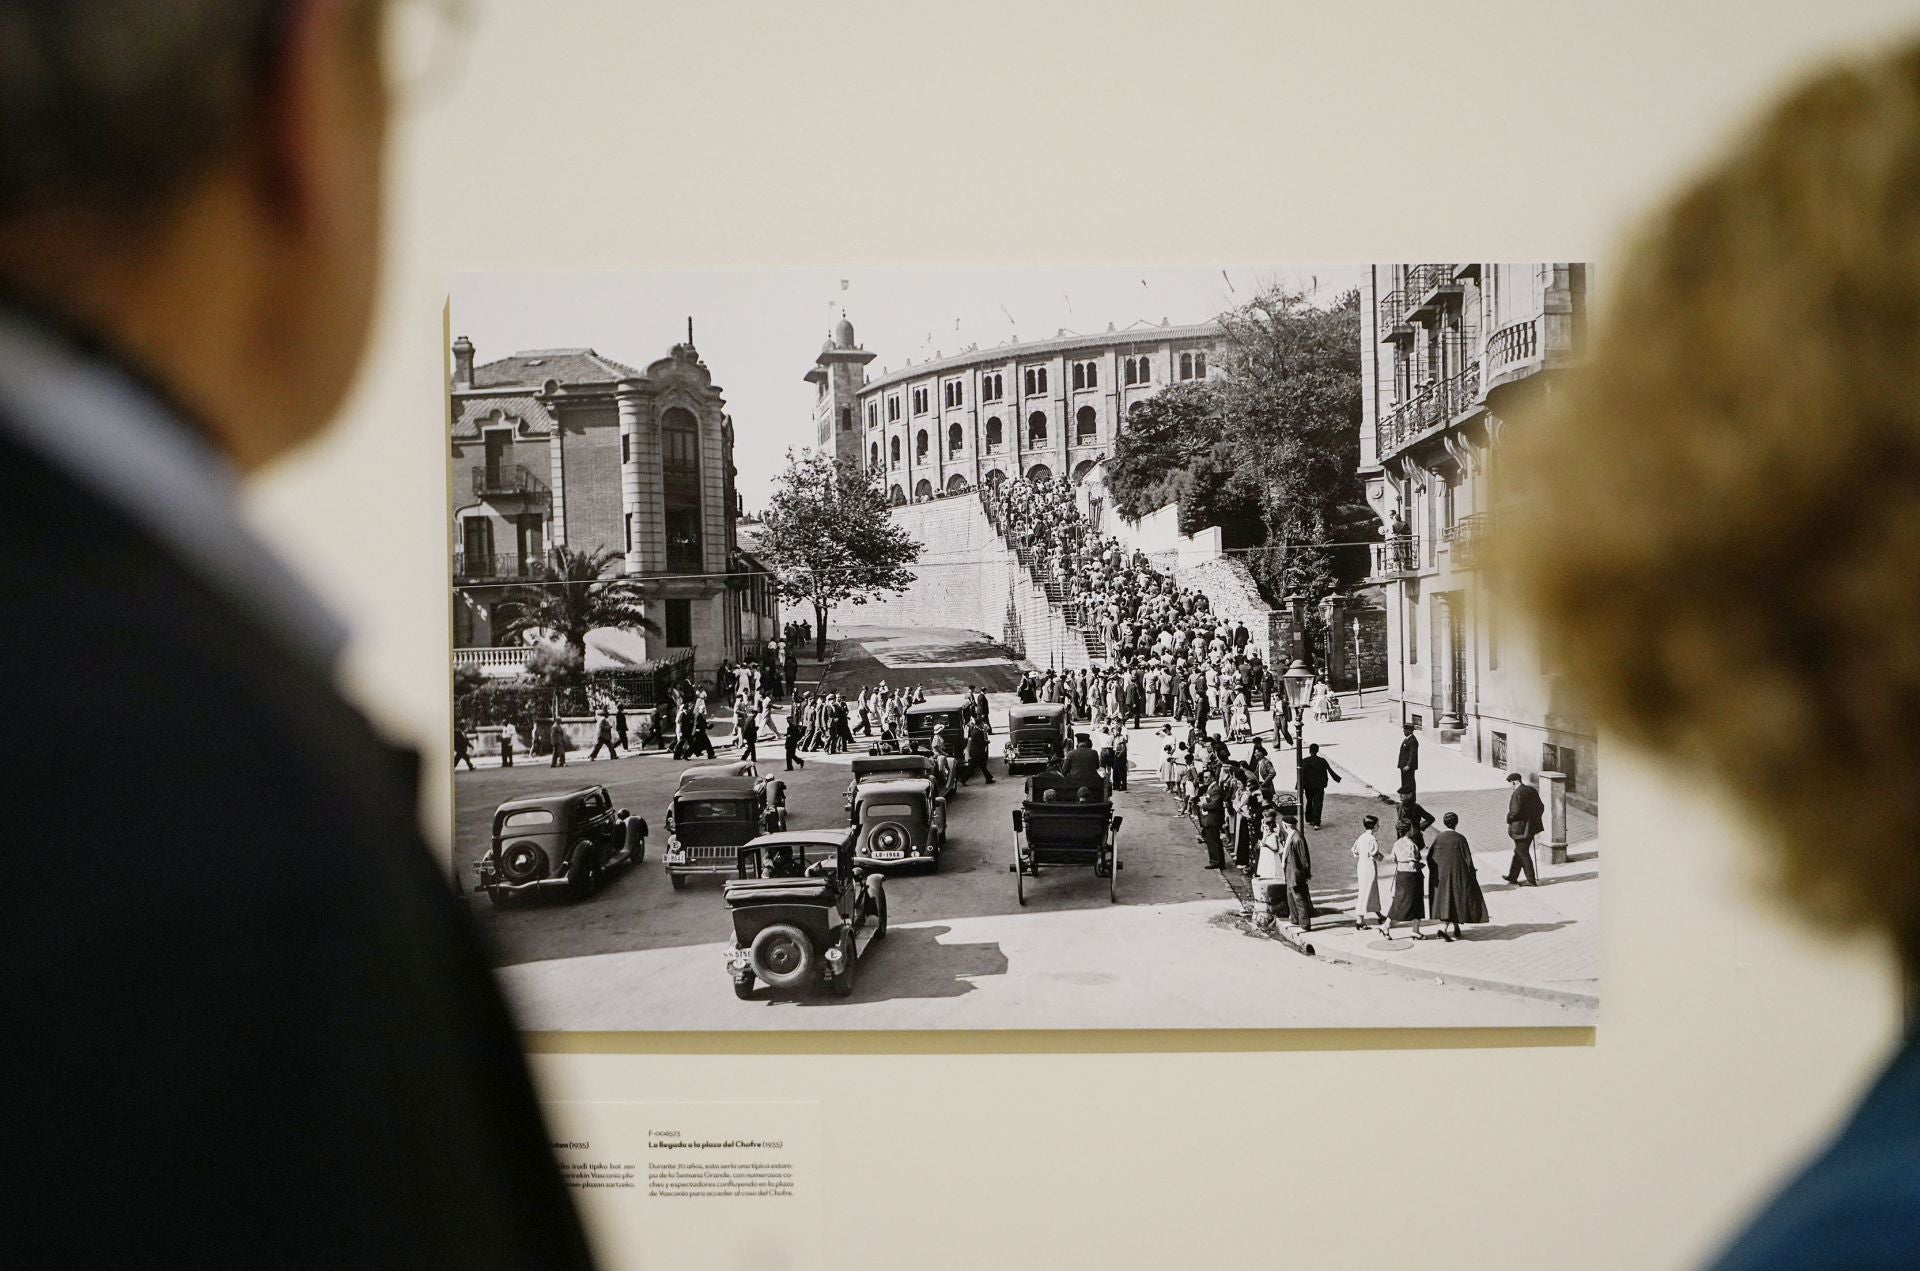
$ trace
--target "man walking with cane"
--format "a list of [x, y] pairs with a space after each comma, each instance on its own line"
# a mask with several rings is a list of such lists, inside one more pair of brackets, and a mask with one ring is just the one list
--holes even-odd
[[1527, 885], [1538, 886], [1532, 851], [1533, 840], [1543, 829], [1544, 806], [1538, 791], [1523, 780], [1521, 774], [1514, 772], [1507, 775], [1512, 788], [1507, 816], [1508, 833], [1514, 844], [1513, 857], [1504, 880], [1512, 885], [1518, 885], [1520, 874], [1524, 871]]

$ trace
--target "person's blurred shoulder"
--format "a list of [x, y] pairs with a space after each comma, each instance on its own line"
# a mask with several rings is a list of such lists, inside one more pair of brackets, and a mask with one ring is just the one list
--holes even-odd
[[1829, 1148], [1773, 1198], [1747, 1228], [1710, 1264], [1714, 1271], [1883, 1271], [1920, 1267], [1920, 1043], [1909, 1041]]

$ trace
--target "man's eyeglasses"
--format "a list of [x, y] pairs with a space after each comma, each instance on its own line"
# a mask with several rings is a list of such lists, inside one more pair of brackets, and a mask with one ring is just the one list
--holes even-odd
[[479, 16], [476, 0], [384, 0], [383, 54], [389, 90], [396, 103], [405, 104], [424, 99], [445, 88], [454, 79]]

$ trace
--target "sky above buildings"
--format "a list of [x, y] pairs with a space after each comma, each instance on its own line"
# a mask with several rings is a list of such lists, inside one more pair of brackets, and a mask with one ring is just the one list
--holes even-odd
[[530, 349], [585, 347], [642, 370], [686, 337], [688, 318], [693, 320], [695, 346], [723, 392], [735, 424], [739, 490], [749, 512], [763, 508], [787, 450], [812, 444], [815, 389], [803, 379], [843, 309], [854, 326], [858, 343], [875, 354], [868, 377], [979, 346], [986, 349], [1018, 337], [1023, 344], [1067, 333], [1092, 334], [1165, 319], [1176, 325], [1206, 320], [1276, 284], [1303, 291], [1323, 305], [1360, 282], [1364, 265], [1108, 268], [825, 269], [462, 274], [450, 286], [451, 330], [472, 340], [480, 364]]

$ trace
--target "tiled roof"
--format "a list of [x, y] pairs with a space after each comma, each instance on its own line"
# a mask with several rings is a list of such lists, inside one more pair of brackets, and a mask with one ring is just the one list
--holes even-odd
[[1010, 362], [1075, 350], [1091, 350], [1111, 347], [1218, 338], [1223, 330], [1217, 321], [1194, 324], [1161, 326], [1138, 324], [1119, 330], [1067, 335], [1029, 342], [999, 344], [893, 370], [862, 385], [859, 391], [863, 394], [877, 388], [972, 366], [998, 366]]
[[479, 421], [489, 417], [497, 410], [505, 420], [524, 420], [528, 435], [547, 436], [553, 432], [553, 419], [545, 406], [532, 396], [523, 394], [486, 394], [468, 395], [463, 393], [454, 398], [453, 438], [457, 440], [477, 440], [480, 434]]
[[518, 386], [537, 388], [552, 379], [564, 385], [607, 383], [640, 376], [643, 372], [599, 354], [590, 347], [522, 351], [502, 359], [476, 366], [474, 370], [474, 388]]

